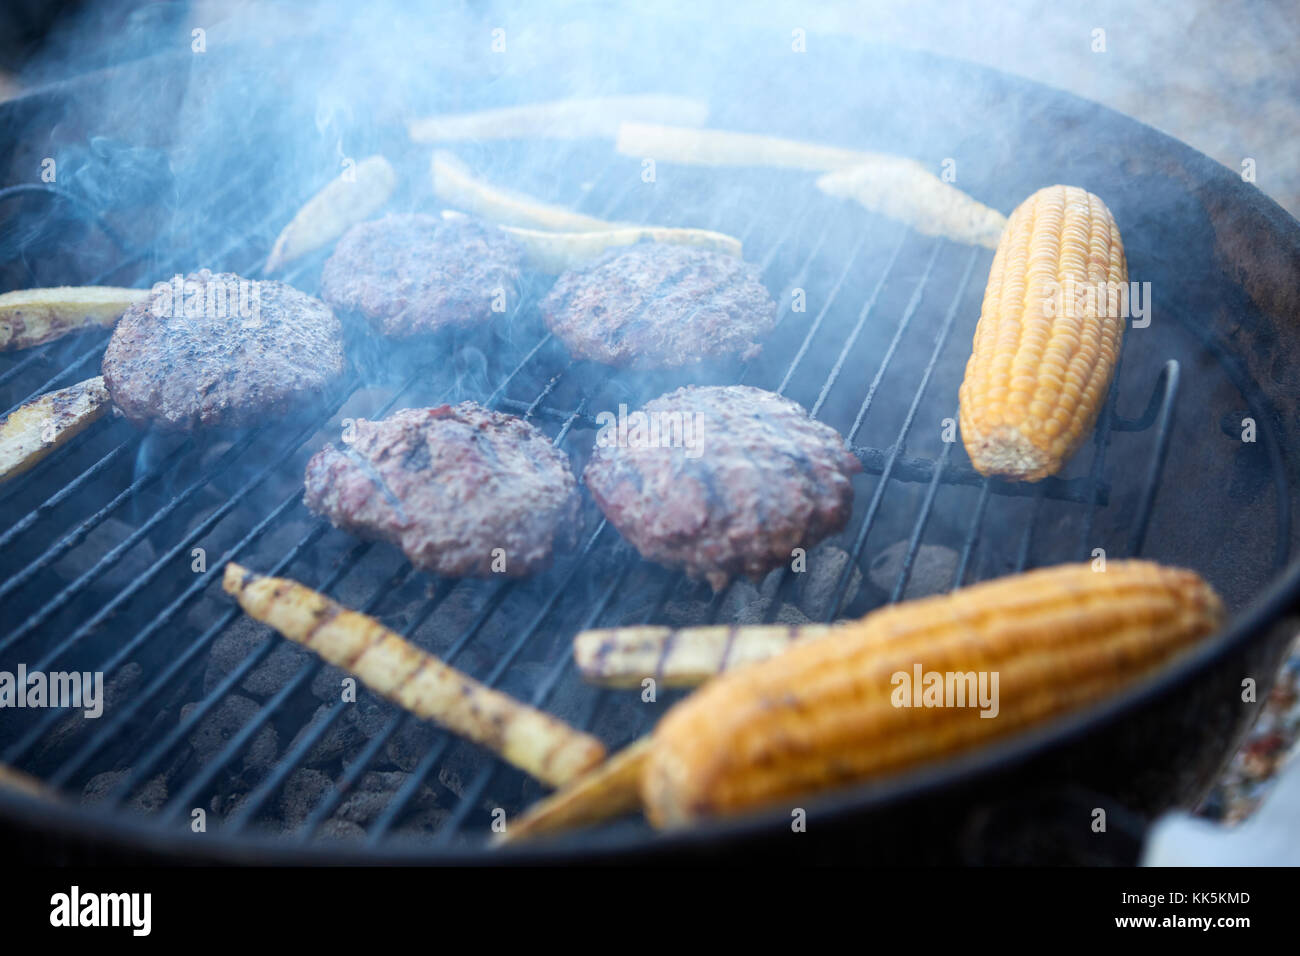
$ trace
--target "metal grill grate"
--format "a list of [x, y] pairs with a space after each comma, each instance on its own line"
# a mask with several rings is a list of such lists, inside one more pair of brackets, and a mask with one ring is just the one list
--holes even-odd
[[[220, 806], [223, 832], [278, 826], [284, 839], [306, 842], [319, 835], [369, 772], [397, 766], [406, 775], [364, 824], [364, 840], [423, 839], [438, 845], [481, 838], [494, 806], [514, 813], [541, 791], [522, 774], [447, 734], [428, 732], [413, 758], [398, 764], [389, 748], [420, 722], [371, 697], [378, 723], [329, 761], [318, 797], [290, 822], [272, 806], [341, 724], [349, 706], [311, 693], [325, 665], [306, 654], [214, 750], [198, 760], [192, 738], [283, 644], [266, 639], [225, 673], [206, 678], [212, 648], [242, 615], [218, 594], [220, 569], [233, 558], [269, 574], [285, 574], [371, 614], [484, 681], [527, 698], [618, 746], [646, 731], [676, 695], [652, 703], [580, 685], [571, 666], [567, 639], [581, 627], [668, 619], [686, 606], [700, 622], [724, 615], [737, 584], [719, 594], [642, 561], [594, 511], [581, 547], [536, 581], [429, 581], [384, 546], [354, 542], [301, 506], [301, 464], [313, 444], [332, 438], [337, 417], [467, 397], [534, 420], [579, 461], [595, 415], [613, 397], [640, 403], [672, 386], [654, 375], [627, 379], [571, 361], [548, 333], [525, 339], [539, 289], [519, 303], [484, 374], [417, 362], [378, 399], [357, 405], [373, 389], [356, 380], [326, 422], [259, 428], [219, 447], [139, 433], [123, 423], [101, 424], [2, 493], [4, 505], [25, 496], [35, 505], [0, 535], [7, 566], [0, 596], [6, 618], [0, 662], [101, 671], [109, 678], [139, 667], [132, 688], [90, 729], [70, 734], [62, 711], [7, 716], [2, 758], [75, 796], [95, 777], [107, 782], [95, 794], [115, 808], [140, 803], [151, 779], [165, 777], [166, 798], [151, 808], [159, 826], [185, 828], [191, 808]], [[766, 208], [761, 182], [727, 189], [728, 203], [711, 202], [713, 183], [692, 175], [645, 191], [630, 166], [594, 170], [591, 190], [573, 203], [605, 217], [738, 230], [777, 297], [783, 319], [760, 360], [715, 374], [787, 393], [841, 430], [864, 465], [853, 520], [838, 540], [849, 554], [823, 615], [828, 619], [905, 595], [923, 543], [940, 515], [958, 556], [950, 585], [1090, 552], [1098, 513], [1122, 490], [1137, 502], [1125, 543], [1104, 542], [1112, 555], [1141, 553], [1166, 456], [1180, 381], [1176, 360], [1137, 392], [1145, 410], [1133, 420], [1120, 415], [1119, 374], [1088, 455], [1072, 475], [1029, 486], [986, 479], [953, 458], [953, 443], [937, 440], [941, 417], [956, 418], [954, 372], [964, 358], [990, 253], [911, 233], [820, 199], [787, 221]], [[250, 274], [249, 236], [273, 233], [301, 196], [227, 243], [217, 227], [181, 252], [163, 255], [167, 240], [131, 254], [109, 275], [138, 285], [198, 263]], [[102, 335], [34, 388], [28, 380], [48, 372], [53, 346], [15, 360], [0, 376], [14, 403], [92, 374], [104, 346]], [[899, 571], [887, 595], [850, 600], [855, 575], [885, 523], [906, 541]], [[1148, 432], [1140, 476], [1108, 467], [1107, 452], [1114, 433]], [[765, 583], [763, 619], [775, 620], [797, 586], [788, 568]], [[1048, 553], [1040, 530], [1049, 519], [1077, 530], [1076, 542]], [[77, 574], [53, 573], [97, 536], [104, 550]], [[288, 742], [260, 766], [246, 759], [270, 730]], [[282, 278], [311, 292], [319, 272], [319, 256]], [[412, 806], [426, 789], [434, 792], [437, 812], [413, 822]], [[205, 572], [190, 570], [190, 549], [211, 544]], [[789, 310], [794, 289], [807, 291], [812, 316]], [[562, 168], [589, 169], [592, 157], [574, 148]], [[251, 174], [214, 199], [254, 192]], [[142, 551], [158, 556], [135, 561], [126, 581], [113, 578]], [[78, 518], [83, 495], [95, 510]]]

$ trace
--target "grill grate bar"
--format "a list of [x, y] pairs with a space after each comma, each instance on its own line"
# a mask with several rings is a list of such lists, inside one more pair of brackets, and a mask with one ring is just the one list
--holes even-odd
[[[0, 586], [0, 599], [5, 598], [38, 571], [57, 560], [80, 542], [109, 515], [143, 489], [162, 477], [163, 473], [160, 469], [137, 479], [105, 505], [48, 548]], [[137, 534], [134, 540], [129, 539], [121, 543], [100, 561], [105, 566], [139, 540], [144, 534]], [[77, 593], [94, 575], [98, 565], [86, 573], [66, 589], [68, 598]], [[167, 455], [169, 461], [179, 460], [194, 446], [187, 440]], [[26, 632], [22, 628], [0, 644], [0, 651], [6, 650]], [[46, 614], [33, 624], [25, 625], [26, 630], [45, 620]], [[51, 610], [55, 610], [65, 602], [60, 602]]]
[[[1112, 432], [1118, 424], [1117, 404], [1118, 386], [1123, 355], [1121, 350], [1107, 395], [1105, 406], [1099, 418], [1094, 440], [1095, 451], [1087, 479], [1089, 491], [1093, 491], [1100, 483]], [[1085, 509], [1080, 540], [1080, 549], [1081, 557], [1089, 554], [1098, 503], [1094, 499], [1089, 499], [1089, 506]]]
[[[213, 569], [202, 574], [144, 629], [128, 642], [97, 669], [106, 673], [111, 672], [127, 660], [128, 656], [138, 648], [182, 607], [205, 590], [217, 568], [221, 568], [261, 535], [273, 523], [268, 519], [264, 519], [214, 565]], [[65, 647], [82, 638], [114, 604], [110, 604], [65, 642]], [[25, 745], [21, 750], [12, 751], [6, 754], [6, 759], [15, 759], [40, 737], [36, 732], [48, 729], [48, 721], [44, 727], [40, 724], [24, 739]], [[87, 758], [108, 742], [111, 735], [106, 732], [109, 728], [101, 728], [101, 732], [87, 744]], [[296, 489], [273, 509], [271, 515], [278, 517], [300, 499], [300, 494]], [[411, 375], [395, 393], [385, 408], [392, 406], [405, 391], [415, 384], [423, 373], [418, 371]], [[313, 427], [306, 430], [303, 440], [290, 446], [283, 458], [287, 460], [317, 430]], [[197, 644], [203, 644], [209, 639], [213, 639], [225, 623], [218, 628], [209, 629]], [[322, 520], [309, 535], [319, 536], [329, 526]], [[232, 501], [264, 478], [264, 473], [246, 485]], [[170, 555], [165, 557], [146, 573], [146, 578], [157, 570], [160, 565], [169, 559]], [[307, 542], [306, 536], [289, 554], [296, 555]], [[152, 694], [136, 695], [136, 703], [142, 703], [151, 698]], [[69, 777], [72, 772], [65, 767], [56, 772], [56, 776]], [[238, 614], [238, 609], [232, 609], [226, 622], [233, 621]], [[345, 397], [340, 399], [331, 414], [348, 401]], [[57, 648], [54, 655], [46, 655], [47, 662], [62, 651]], [[278, 467], [278, 462], [273, 462], [268, 471]], [[120, 601], [123, 595], [119, 595], [114, 601]]]
[[[860, 310], [856, 322], [839, 353], [810, 411], [810, 415], [816, 418], [827, 400], [830, 392], [836, 383], [850, 353], [872, 312], [886, 283], [892, 274], [908, 235], [908, 230], [903, 229], [886, 266], [873, 289]], [[883, 364], [887, 367], [891, 355], [886, 355]]]
[[[84, 484], [97, 477], [121, 455], [133, 446], [138, 444], [141, 436], [133, 434], [108, 452], [93, 465], [25, 515], [0, 536], [0, 553], [18, 536], [33, 525], [41, 516], [50, 512], [66, 500]], [[0, 598], [7, 592], [7, 581], [5, 586], [0, 588]]]
[[[910, 579], [915, 559], [927, 524], [929, 520], [942, 478], [949, 461], [954, 442], [946, 442], [938, 462], [933, 470], [933, 476], [927, 487], [926, 494], [916, 519], [900, 569], [898, 577], [889, 599], [890, 604], [900, 602]], [[955, 410], [952, 417], [956, 419], [957, 414]]]
[[[944, 319], [926, 367], [919, 381], [911, 403], [877, 484], [850, 551], [850, 559], [841, 571], [826, 620], [831, 621], [839, 615], [851, 578], [878, 512], [897, 460], [902, 451], [913, 424], [917, 410], [927, 388], [940, 355], [951, 333], [958, 308], [964, 295], [978, 255], [978, 250], [973, 249], [969, 255], [965, 269]], [[913, 312], [921, 300], [942, 241], [936, 244], [925, 272], [907, 307], [909, 312]], [[874, 394], [874, 386], [862, 404], [850, 436], [854, 435], [860, 427]]]
[[826, 301], [816, 315], [785, 374], [776, 390], [777, 394], [784, 395], [791, 379], [801, 364], [831, 308], [835, 303], [844, 284], [853, 270], [859, 256], [865, 247], [867, 236], [864, 232], [851, 252], [845, 259], [844, 266], [832, 287]]
[[1180, 367], [1176, 360], [1172, 359], [1166, 362], [1155, 390], [1162, 395], [1156, 434], [1151, 459], [1127, 547], [1129, 556], [1138, 556], [1142, 553], [1154, 503], [1166, 461], [1180, 376]]
[[[139, 634], [113, 658], [113, 663], [124, 660], [127, 652], [142, 643], [179, 609], [190, 600], [204, 592], [216, 571], [242, 552], [244, 548], [255, 540], [269, 523], [264, 521], [231, 549], [209, 570], [197, 579], [153, 622]], [[319, 519], [311, 530], [275, 565], [282, 568], [304, 548], [309, 540], [320, 536], [329, 526], [327, 521]], [[381, 415], [421, 378], [423, 371], [416, 371], [395, 392], [381, 411]], [[288, 494], [272, 512], [277, 515], [282, 514], [301, 500], [301, 492], [296, 489]], [[222, 628], [239, 616], [240, 610], [232, 607], [220, 627], [209, 629], [198, 643], [202, 643], [215, 638]], [[180, 729], [188, 733], [201, 717], [191, 714], [192, 720], [181, 721]], [[256, 662], [246, 661], [240, 666], [244, 674], [252, 670]], [[258, 653], [269, 654], [276, 642], [268, 641]], [[212, 705], [221, 698], [214, 693], [201, 703]], [[290, 447], [287, 458], [302, 446], [300, 442]], [[307, 439], [317, 430], [313, 426], [307, 430]], [[353, 551], [358, 561], [365, 550]], [[108, 742], [108, 735], [103, 735], [104, 743]], [[344, 564], [344, 570], [352, 566]]]
[[[178, 685], [180, 676], [188, 663], [208, 648], [218, 635], [241, 614], [239, 608], [233, 607], [226, 611], [146, 686], [122, 705], [117, 714], [48, 778], [54, 788], [64, 787], [90, 758], [115, 740], [118, 734], [138, 711], [164, 690]], [[215, 567], [222, 567], [281, 518], [294, 504], [293, 499], [287, 499], [274, 509], [239, 542], [225, 553]], [[326, 527], [319, 525], [308, 531], [268, 573], [274, 575], [323, 535]], [[272, 652], [274, 641], [266, 641], [262, 648], [245, 658], [238, 669], [240, 679]], [[124, 648], [100, 668], [107, 672], [125, 661], [131, 649]], [[159, 618], [166, 621], [179, 605], [184, 596], [166, 609]], [[32, 743], [43, 734], [43, 729], [38, 727]], [[142, 638], [138, 635], [131, 644], [142, 643]]]
[[[101, 354], [104, 344], [102, 340], [82, 354], [72, 365], [66, 367], [3, 414], [8, 415], [23, 404], [71, 380], [77, 369], [83, 369], [87, 362]], [[247, 175], [233, 181], [225, 188], [219, 191], [207, 209], [219, 208], [223, 201], [238, 190], [251, 196], [257, 192], [249, 187], [265, 169], [265, 165], [252, 168]], [[91, 279], [86, 285], [100, 285], [108, 278], [150, 258], [151, 250], [134, 250], [122, 261]], [[197, 258], [202, 245], [226, 234], [227, 230], [215, 228], [205, 237], [190, 244], [184, 252], [172, 254], [166, 261], [173, 267], [173, 271], [183, 260]], [[165, 248], [169, 239], [175, 236], [182, 228], [178, 223], [153, 244], [152, 250]], [[243, 242], [242, 236], [211, 258], [215, 262], [223, 259]], [[237, 217], [254, 208], [256, 201], [252, 199], [233, 214]], [[284, 214], [278, 212], [263, 220], [258, 228], [265, 228]], [[226, 222], [221, 216], [201, 215], [201, 221]], [[143, 267], [136, 275], [134, 281], [139, 282], [145, 278]], [[45, 359], [45, 353], [43, 349], [31, 359]], [[16, 373], [16, 368], [8, 371], [5, 376]], [[7, 377], [0, 377], [0, 384], [6, 381]]]
[[[329, 702], [325, 717], [317, 721], [310, 732], [304, 734], [292, 751], [282, 756], [272, 770], [247, 796], [236, 811], [224, 821], [223, 827], [237, 833], [255, 816], [267, 799], [276, 792], [292, 770], [308, 757], [317, 742], [345, 710], [338, 699]], [[416, 572], [408, 561], [390, 579], [388, 583], [377, 590], [359, 610], [364, 614], [370, 615], [388, 594], [403, 587]], [[233, 739], [205, 768], [205, 774], [197, 775], [190, 785], [196, 792], [208, 786], [219, 771], [227, 765], [242, 748]], [[277, 709], [268, 702], [240, 731], [252, 728], [246, 737], [247, 741], [271, 719]], [[290, 683], [296, 687], [320, 671], [324, 662], [311, 654]]]
[[[852, 442], [861, 428], [866, 415], [874, 402], [877, 391], [892, 361], [900, 343], [918, 309], [927, 287], [939, 254], [944, 245], [943, 239], [933, 243], [931, 253], [921, 277], [909, 300], [880, 365], [870, 384], [853, 423], [846, 437], [847, 441]], [[972, 265], [974, 260], [972, 253]]]
[[992, 479], [985, 478], [981, 487], [981, 491], [969, 526], [953, 581], [953, 588], [963, 587], [970, 564], [971, 558], [979, 538], [990, 497], [990, 493], [993, 483]]

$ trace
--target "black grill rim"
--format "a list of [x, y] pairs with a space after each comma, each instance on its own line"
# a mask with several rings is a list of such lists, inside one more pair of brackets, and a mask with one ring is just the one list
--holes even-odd
[[[648, 849], [667, 852], [703, 847], [727, 838], [751, 839], [770, 834], [789, 820], [779, 810], [731, 820], [711, 822], [680, 833], [659, 834], [655, 839], [578, 836], [544, 844], [505, 847], [490, 854], [394, 846], [391, 842], [365, 850], [342, 843], [322, 843], [296, 848], [280, 837], [216, 834], [214, 838], [167, 832], [132, 814], [117, 814], [57, 801], [49, 802], [0, 788], [0, 811], [32, 830], [57, 830], [95, 844], [217, 862], [267, 862], [268, 857], [282, 862], [429, 863], [553, 862], [564, 858], [612, 859]], [[837, 820], [930, 794], [1003, 771], [1081, 739], [1179, 691], [1240, 650], [1260, 640], [1294, 614], [1300, 601], [1300, 559], [1296, 559], [1217, 636], [1151, 679], [1100, 705], [997, 746], [878, 784], [851, 788], [808, 801], [811, 816]], [[1186, 166], [1201, 174], [1201, 181], [1231, 194], [1243, 185], [1222, 166], [1183, 143], [1113, 111], [1057, 90], [1052, 95], [1106, 116], [1111, 122], [1132, 125], [1180, 156]], [[1300, 259], [1300, 225], [1264, 194], [1254, 190], [1237, 194], [1250, 211], [1275, 228], [1293, 256]], [[1238, 368], [1240, 390], [1267, 412], [1270, 424], [1283, 422], [1273, 402]], [[1000, 76], [1003, 82], [1032, 88], [1038, 85], [994, 70], [976, 69]], [[1270, 454], [1280, 460], [1280, 452], [1270, 440]], [[1290, 535], [1283, 533], [1279, 545], [1287, 547]], [[1274, 469], [1285, 483], [1285, 466]]]

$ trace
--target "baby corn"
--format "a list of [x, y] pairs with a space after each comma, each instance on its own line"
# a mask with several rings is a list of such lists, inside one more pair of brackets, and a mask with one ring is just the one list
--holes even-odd
[[507, 761], [551, 786], [562, 786], [603, 761], [605, 753], [602, 743], [555, 718], [478, 682], [451, 667], [365, 615], [346, 609], [318, 593], [293, 581], [259, 575], [231, 562], [226, 566], [223, 585], [248, 614], [356, 676], [369, 687], [419, 717], [434, 720], [447, 729], [491, 749]]
[[1111, 308], [1128, 279], [1124, 250], [1114, 218], [1102, 200], [1083, 189], [1058, 185], [1040, 190], [1015, 209], [997, 246], [966, 372], [960, 388], [960, 424], [963, 441], [974, 466], [981, 473], [1034, 482], [1057, 472], [1089, 435], [1107, 395], [1120, 349], [1126, 319]]
[[[988, 582], [948, 594], [884, 608], [823, 638], [799, 643], [775, 658], [719, 676], [670, 711], [657, 727], [642, 779], [642, 797], [648, 817], [658, 826], [680, 825], [708, 815], [731, 813], [893, 773], [985, 744], [1101, 700], [1151, 672], [1219, 627], [1224, 609], [1210, 586], [1193, 572], [1140, 561], [1122, 561], [1096, 572], [1090, 564], [1064, 565]], [[943, 696], [949, 676], [953, 689], [969, 688], [983, 674], [997, 690], [994, 709], [971, 707], [965, 695]], [[916, 701], [907, 686], [916, 671], [940, 677], [938, 705]]]
[[149, 295], [149, 290], [100, 286], [60, 287], [14, 290], [0, 295], [0, 351], [21, 349], [46, 343], [66, 335], [96, 327], [111, 328], [128, 307]]
[[338, 176], [306, 202], [277, 238], [265, 266], [266, 273], [275, 272], [289, 263], [337, 239], [350, 227], [369, 218], [386, 204], [396, 188], [396, 173], [386, 157], [374, 155], [357, 162], [350, 177]]
[[573, 647], [575, 663], [586, 681], [608, 687], [635, 687], [648, 677], [663, 686], [676, 687], [695, 686], [720, 673], [779, 654], [796, 641], [823, 635], [832, 629], [832, 625], [807, 625], [800, 627], [781, 625], [756, 625], [752, 626], [707, 626], [678, 629], [654, 626], [639, 626], [583, 631], [575, 637]]
[[112, 405], [102, 376], [96, 377], [40, 396], [21, 406], [0, 421], [0, 483], [30, 469], [58, 448], [65, 444], [104, 415]]

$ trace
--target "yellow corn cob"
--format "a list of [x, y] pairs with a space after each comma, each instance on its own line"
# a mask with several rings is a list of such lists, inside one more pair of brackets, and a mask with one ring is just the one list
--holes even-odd
[[1125, 322], [1107, 293], [1127, 283], [1127, 267], [1118, 227], [1103, 200], [1081, 188], [1056, 185], [1037, 191], [1013, 212], [997, 246], [960, 395], [960, 422], [964, 444], [977, 471], [1035, 482], [1058, 471], [1090, 433], [1107, 393], [1120, 349]]
[[[881, 610], [785, 651], [777, 657], [719, 676], [670, 711], [656, 729], [640, 787], [647, 814], [655, 825], [677, 825], [711, 814], [734, 812], [884, 775], [988, 743], [1112, 695], [1218, 628], [1223, 606], [1209, 585], [1193, 572], [1140, 561], [1124, 561], [1095, 572], [1088, 563], [1052, 567]], [[920, 667], [922, 674], [985, 675], [994, 706], [926, 706], [908, 685]]]

